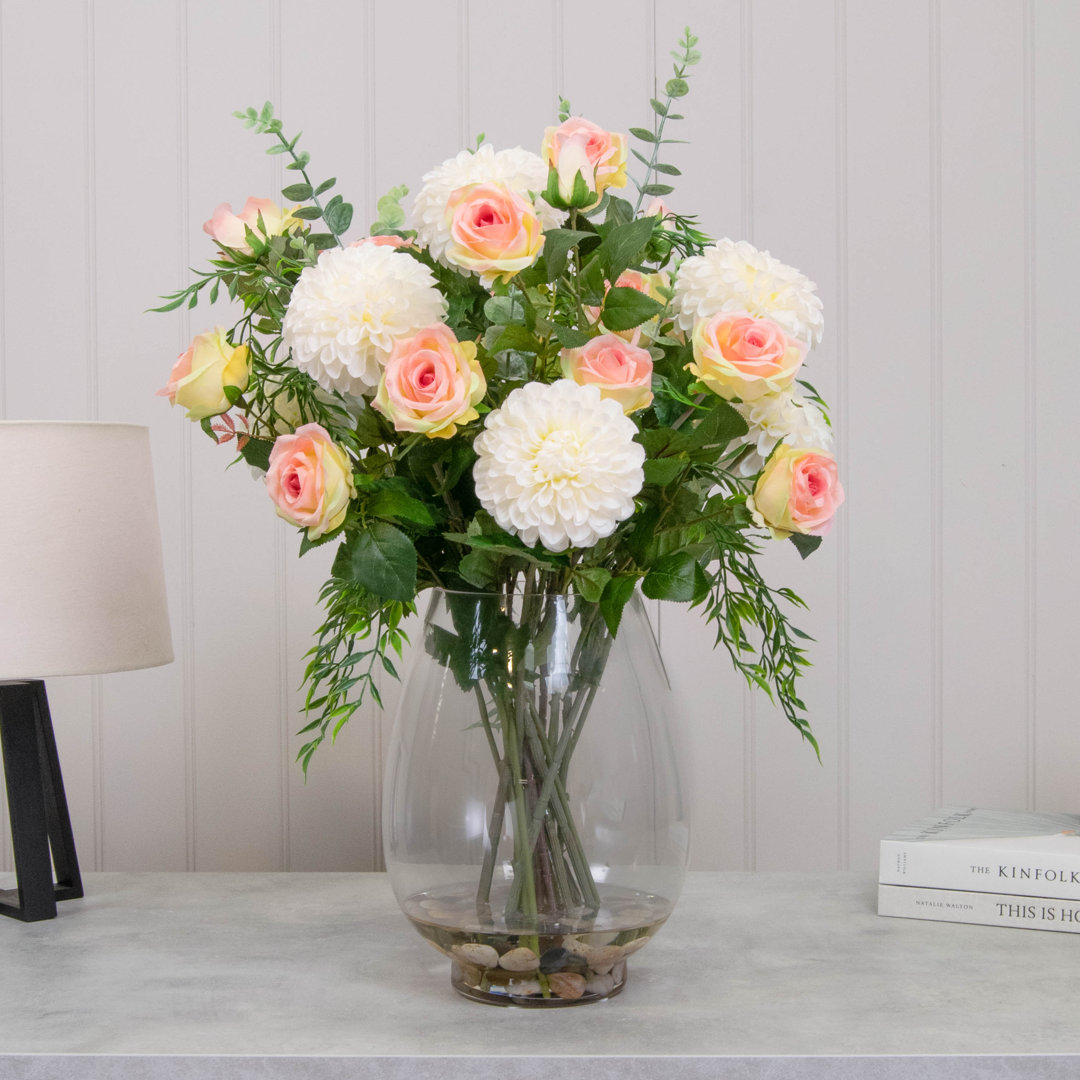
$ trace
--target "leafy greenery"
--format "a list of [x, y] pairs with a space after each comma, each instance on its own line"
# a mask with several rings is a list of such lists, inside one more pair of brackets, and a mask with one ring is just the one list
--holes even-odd
[[[223, 442], [235, 432], [240, 456], [265, 472], [275, 438], [305, 423], [319, 423], [348, 454], [356, 494], [337, 529], [313, 539], [302, 533], [299, 554], [325, 544], [337, 544], [331, 577], [319, 595], [326, 617], [308, 657], [305, 740], [298, 756], [305, 770], [319, 744], [335, 737], [367, 695], [380, 705], [379, 676], [395, 677], [404, 639], [401, 623], [414, 610], [417, 594], [433, 586], [507, 594], [523, 586], [595, 605], [595, 640], [617, 634], [625, 605], [638, 587], [647, 597], [690, 604], [700, 610], [748, 683], [764, 690], [816, 750], [796, 683], [806, 663], [803, 633], [790, 625], [786, 608], [804, 606], [793, 592], [767, 585], [754, 563], [762, 539], [745, 504], [753, 485], [737, 474], [748, 426], [732, 404], [705, 393], [686, 369], [692, 351], [672, 321], [670, 276], [683, 258], [701, 254], [711, 241], [687, 215], [640, 216], [644, 197], [668, 195], [680, 169], [660, 159], [668, 122], [682, 119], [672, 105], [688, 94], [690, 70], [701, 57], [687, 28], [661, 99], [652, 99], [652, 127], [632, 128], [630, 134], [647, 149], [632, 154], [643, 167], [634, 204], [608, 189], [598, 201], [588, 189], [575, 190], [565, 225], [546, 231], [541, 257], [527, 269], [486, 289], [475, 277], [439, 263], [413, 242], [401, 203], [409, 188], [396, 185], [379, 200], [369, 234], [400, 237], [402, 253], [429, 268], [448, 303], [446, 322], [461, 341], [473, 341], [488, 386], [476, 418], [446, 439], [399, 431], [366, 401], [327, 392], [289, 362], [281, 330], [294, 285], [325, 248], [343, 246], [354, 208], [335, 193], [336, 178], [315, 182], [297, 135], [289, 139], [271, 104], [236, 112], [245, 126], [274, 140], [266, 153], [287, 155], [296, 178], [281, 191], [295, 206], [286, 232], [272, 236], [261, 219], [245, 232], [245, 249], [225, 249], [155, 311], [168, 311], [226, 297], [238, 306], [229, 341], [250, 350], [251, 374], [245, 391], [230, 393], [230, 415], [243, 418], [242, 434], [203, 422], [207, 434]], [[474, 442], [487, 414], [524, 383], [559, 379], [563, 349], [582, 347], [601, 333], [641, 331], [653, 359], [653, 402], [633, 415], [647, 460], [634, 514], [591, 548], [553, 552], [521, 542], [481, 508], [473, 486]], [[440, 645], [462, 686], [482, 683], [486, 669], [466, 626]], [[651, 276], [649, 293], [617, 283], [629, 269]], [[793, 539], [804, 558], [817, 546], [818, 538], [799, 535]], [[570, 116], [569, 102], [559, 98], [559, 119]], [[549, 196], [559, 185], [552, 169]]]

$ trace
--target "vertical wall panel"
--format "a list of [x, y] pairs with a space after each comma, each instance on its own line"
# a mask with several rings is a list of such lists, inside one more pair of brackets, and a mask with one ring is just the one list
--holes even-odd
[[847, 682], [850, 753], [851, 866], [873, 867], [880, 838], [910, 818], [932, 809], [933, 682], [932, 635], [932, 485], [933, 469], [931, 424], [935, 383], [932, 314], [930, 3], [898, 6], [887, 0], [846, 4], [846, 325], [847, 390], [843, 423], [848, 452], [842, 462], [847, 502], [842, 512], [847, 533], [850, 661], [837, 677]]
[[1025, 341], [1024, 74], [1022, 5], [1014, 0], [943, 0], [941, 11], [942, 408], [943, 412], [942, 510], [943, 714], [942, 794], [944, 801], [1024, 807], [1028, 797], [1026, 642]]
[[1028, 36], [1032, 42], [1034, 110], [1032, 135], [1034, 207], [1029, 210], [1034, 257], [1034, 324], [1028, 328], [1028, 350], [1037, 374], [1035, 430], [1037, 445], [1036, 467], [1028, 482], [1037, 484], [1037, 562], [1036, 663], [1032, 672], [1037, 696], [1037, 805], [1043, 809], [1076, 811], [1080, 805], [1076, 784], [1077, 763], [1080, 759], [1080, 725], [1077, 720], [1075, 668], [1080, 642], [1076, 613], [1080, 608], [1080, 582], [1073, 539], [1080, 534], [1080, 503], [1077, 499], [1075, 412], [1071, 389], [1075, 376], [1076, 296], [1074, 271], [1080, 246], [1080, 211], [1075, 184], [1080, 151], [1080, 81], [1076, 78], [1075, 57], [1080, 35], [1080, 7], [1068, 0], [1041, 0], [1027, 4]]
[[[153, 392], [165, 383], [178, 340], [176, 316], [143, 313], [157, 302], [154, 295], [178, 287], [180, 197], [175, 116], [180, 75], [176, 4], [145, 5], [135, 0], [98, 1], [94, 6], [92, 107], [94, 180], [92, 213], [96, 243], [93, 259], [96, 304], [95, 337], [87, 343], [95, 362], [100, 418], [144, 424], [150, 426], [175, 642], [181, 642], [182, 583], [180, 569], [183, 508], [173, 481], [176, 456], [181, 446], [179, 417]], [[109, 675], [102, 679], [100, 767], [101, 777], [103, 864], [111, 869], [184, 869], [186, 865], [186, 794], [184, 769], [183, 664], [175, 663], [166, 669]], [[131, 38], [165, 43], [152, 50], [131, 50]], [[133, 131], [141, 134], [142, 150], [134, 159], [129, 153]], [[154, 243], [147, 243], [146, 223], [153, 223]]]
[[[745, 685], [723, 652], [713, 650], [714, 630], [704, 627], [700, 613], [680, 604], [662, 604], [661, 647], [679, 704], [678, 714], [688, 751], [693, 797], [693, 865], [744, 869], [750, 860], [752, 816], [746, 813], [749, 745], [744, 728]], [[688, 145], [671, 145], [663, 157], [684, 173], [670, 182], [676, 190], [664, 199], [674, 210], [699, 215], [703, 230], [714, 237], [741, 235], [742, 175], [739, 156], [744, 91], [738, 59], [740, 8], [738, 0], [696, 0], [684, 4], [656, 4], [655, 69], [659, 92], [673, 73], [670, 55], [687, 24], [698, 37], [703, 62], [691, 70], [691, 92], [677, 108], [687, 119], [668, 125], [671, 137], [689, 139]]]
[[[282, 865], [279, 608], [275, 546], [276, 520], [268, 511], [265, 491], [241, 465], [223, 473], [236, 450], [213, 444], [198, 431], [192, 431], [192, 552], [196, 602], [193, 614], [195, 741], [195, 860], [197, 869], [277, 869]], [[213, 241], [200, 230], [218, 203], [228, 201], [238, 211], [248, 196], [273, 195], [273, 159], [264, 155], [269, 138], [250, 134], [231, 114], [233, 109], [260, 104], [273, 93], [269, 7], [257, 0], [233, 4], [229, 10], [230, 26], [244, 28], [244, 46], [222, 55], [222, 8], [211, 0], [188, 0], [188, 98], [190, 181], [189, 224], [190, 266], [214, 255]], [[232, 325], [235, 309], [201, 307], [192, 313], [192, 331], [196, 334], [217, 324]]]
[[[786, 0], [752, 3], [752, 74], [753, 234], [747, 239], [814, 279], [825, 306], [825, 339], [806, 360], [804, 375], [833, 403], [837, 384], [836, 333], [836, 234], [835, 49], [834, 4], [825, 0], [795, 4]], [[810, 604], [810, 613], [794, 612], [794, 622], [818, 640], [812, 647], [813, 666], [802, 681], [801, 693], [822, 751], [822, 766], [817, 765], [812, 751], [761, 694], [755, 694], [756, 869], [836, 867], [836, 845], [823, 843], [823, 836], [835, 837], [837, 816], [838, 714], [839, 688], [836, 677], [836, 642], [837, 546], [830, 537], [815, 556], [803, 563], [790, 543], [769, 543], [760, 566], [772, 585], [788, 584]]]
[[[74, 0], [45, 7], [6, 3], [3, 13], [3, 54], [0, 61], [4, 106], [4, 269], [6, 414], [8, 419], [85, 419], [92, 415], [94, 379], [88, 341], [93, 312], [88, 270], [90, 257], [87, 197], [89, 127], [86, 114], [88, 65], [86, 5]], [[99, 791], [94, 726], [96, 695], [93, 678], [49, 679], [48, 690], [78, 851], [88, 870], [98, 866]]]
[[[313, 633], [322, 621], [317, 592], [328, 577], [333, 550], [321, 547], [298, 560], [299, 532], [282, 521], [279, 525], [287, 618], [283, 643], [286, 762], [289, 802], [289, 869], [304, 870], [363, 869], [375, 865], [378, 849], [378, 805], [381, 783], [371, 709], [359, 710], [334, 745], [324, 744], [312, 760], [308, 782], [293, 759], [306, 738], [293, 735], [307, 720], [299, 712], [304, 696], [300, 689], [305, 665], [304, 655], [314, 642]], [[296, 34], [288, 31], [290, 7], [286, 8], [282, 45], [280, 109], [290, 135], [303, 130], [302, 147], [313, 155], [309, 174], [317, 182], [333, 176], [339, 181], [333, 190], [355, 206], [350, 237], [363, 236], [374, 217], [372, 110], [375, 81], [371, 4], [359, 5], [347, 0], [321, 5], [320, 17], [326, 24], [350, 28], [348, 32], [326, 35]], [[349, 115], [350, 138], [342, 138], [342, 115]], [[284, 170], [283, 184], [298, 174]]]

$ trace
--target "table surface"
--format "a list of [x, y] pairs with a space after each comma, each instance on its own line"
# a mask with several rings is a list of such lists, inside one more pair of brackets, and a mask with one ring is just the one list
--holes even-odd
[[347, 1077], [506, 1079], [552, 1076], [765, 1080], [910, 1080], [934, 1077], [1073, 1079], [1080, 1076], [1080, 935], [881, 918], [876, 915], [876, 887], [869, 875], [734, 873], [692, 873], [676, 910], [655, 941], [629, 961], [629, 986], [619, 997], [593, 1005], [548, 1011], [490, 1007], [464, 1000], [449, 988], [449, 962], [423, 941], [400, 914], [384, 874], [162, 873], [87, 873], [85, 900], [62, 903], [58, 919], [29, 925], [0, 918], [0, 1080], [237, 1078], [338, 1080]]

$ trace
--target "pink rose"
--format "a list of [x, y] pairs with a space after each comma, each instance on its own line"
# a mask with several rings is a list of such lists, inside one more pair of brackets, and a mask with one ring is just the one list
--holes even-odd
[[343, 448], [334, 442], [327, 431], [318, 424], [312, 423], [299, 427], [294, 434], [279, 435], [272, 447], [266, 481], [267, 489], [279, 516], [298, 526], [307, 528], [308, 539], [313, 540], [337, 528], [344, 521], [350, 500], [356, 495], [350, 461]]
[[844, 500], [844, 492], [839, 479], [835, 460], [826, 452], [781, 444], [769, 459], [748, 502], [755, 521], [760, 526], [767, 527], [776, 539], [784, 539], [793, 533], [821, 536], [829, 532], [835, 512]]
[[260, 233], [258, 222], [261, 214], [263, 225], [263, 234], [267, 237], [281, 235], [300, 225], [300, 221], [271, 200], [249, 197], [240, 214], [233, 214], [229, 203], [222, 203], [215, 210], [212, 217], [203, 226], [203, 230], [222, 246], [251, 255], [251, 249], [246, 240], [245, 225], [256, 234]]
[[492, 182], [467, 185], [452, 192], [447, 205], [451, 239], [445, 257], [454, 265], [479, 274], [482, 284], [491, 285], [495, 280], [506, 281], [535, 262], [543, 244], [542, 226], [531, 203], [506, 185]]
[[738, 398], [750, 402], [767, 393], [780, 391], [791, 385], [808, 349], [804, 343], [787, 337], [778, 325], [767, 319], [757, 319], [745, 312], [719, 314], [697, 322], [692, 337], [694, 362], [685, 366], [713, 392], [726, 399]]
[[474, 342], [460, 342], [445, 324], [435, 324], [410, 337], [396, 342], [385, 366], [373, 406], [390, 419], [396, 430], [423, 433], [430, 438], [451, 438], [456, 432], [458, 426], [479, 418], [475, 408], [486, 392], [486, 381], [476, 357], [477, 349]]
[[578, 117], [571, 117], [557, 127], [548, 127], [545, 131], [541, 154], [548, 166], [557, 172], [559, 196], [567, 205], [571, 205], [575, 178], [580, 172], [590, 196], [589, 204], [594, 204], [607, 187], [622, 187], [626, 186], [627, 146], [626, 136], [606, 131], [588, 120]]
[[584, 347], [563, 350], [561, 357], [562, 374], [580, 385], [595, 385], [600, 389], [601, 397], [616, 399], [626, 415], [650, 406], [653, 397], [651, 386], [653, 362], [649, 352], [611, 333], [592, 338]]
[[168, 396], [171, 405], [179, 405], [187, 410], [187, 418], [196, 421], [224, 413], [231, 407], [225, 388], [232, 387], [242, 391], [247, 387], [250, 371], [248, 347], [229, 345], [225, 328], [218, 327], [213, 330], [196, 336], [191, 345], [178, 359], [172, 369], [167, 386], [157, 392], [161, 396]]

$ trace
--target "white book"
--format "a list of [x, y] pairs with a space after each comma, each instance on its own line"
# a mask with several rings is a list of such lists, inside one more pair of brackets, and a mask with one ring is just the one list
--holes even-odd
[[1080, 933], [1080, 902], [997, 893], [974, 892], [881, 884], [879, 888], [878, 914], [884, 916]]
[[994, 810], [969, 807], [948, 807], [897, 832], [880, 842], [880, 884], [1080, 901], [1080, 815]]

